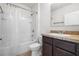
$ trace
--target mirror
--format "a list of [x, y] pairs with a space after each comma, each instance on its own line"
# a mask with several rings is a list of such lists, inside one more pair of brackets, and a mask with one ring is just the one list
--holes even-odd
[[66, 26], [75, 25], [79, 25], [79, 6], [78, 8], [79, 4], [79, 3], [54, 3], [52, 4], [51, 5], [51, 26], [59, 26], [57, 27], [62, 26]]
[[70, 13], [65, 15], [64, 18], [64, 24], [67, 25], [79, 25], [79, 11], [74, 11], [76, 12], [72, 12]]

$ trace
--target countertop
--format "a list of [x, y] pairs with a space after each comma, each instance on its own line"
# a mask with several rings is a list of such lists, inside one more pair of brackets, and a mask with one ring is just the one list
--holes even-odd
[[44, 33], [41, 35], [53, 38], [57, 38], [57, 39], [69, 41], [77, 43], [79, 43], [79, 35], [75, 35], [65, 34], [53, 33]]

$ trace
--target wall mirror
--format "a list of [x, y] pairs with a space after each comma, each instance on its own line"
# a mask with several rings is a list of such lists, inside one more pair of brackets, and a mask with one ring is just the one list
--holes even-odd
[[59, 26], [57, 27], [62, 26], [68, 26], [75, 25], [79, 25], [79, 6], [78, 8], [79, 4], [79, 3], [54, 3], [52, 4], [51, 5], [51, 26]]

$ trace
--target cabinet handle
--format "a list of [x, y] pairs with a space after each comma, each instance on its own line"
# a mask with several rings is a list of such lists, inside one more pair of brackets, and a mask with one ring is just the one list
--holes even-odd
[[1, 37], [0, 40], [2, 40]]

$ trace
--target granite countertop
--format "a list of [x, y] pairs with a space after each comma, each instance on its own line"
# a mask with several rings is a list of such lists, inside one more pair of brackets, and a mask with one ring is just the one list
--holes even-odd
[[64, 34], [52, 33], [44, 33], [41, 35], [53, 38], [57, 38], [57, 39], [69, 41], [77, 43], [79, 43], [79, 35], [76, 35]]

